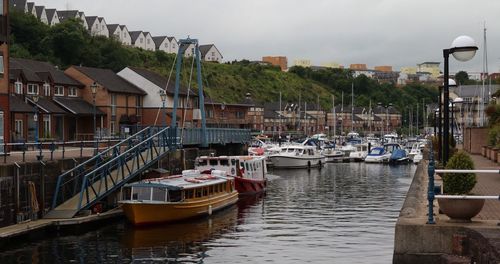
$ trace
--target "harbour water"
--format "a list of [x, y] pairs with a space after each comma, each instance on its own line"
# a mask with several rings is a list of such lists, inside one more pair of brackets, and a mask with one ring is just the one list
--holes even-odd
[[65, 235], [55, 234], [44, 239], [14, 244], [0, 250], [0, 263], [167, 263], [306, 263], [392, 263], [395, 223], [416, 168], [414, 165], [391, 166], [375, 164], [353, 163], [328, 164], [321, 170], [274, 170], [268, 185], [268, 193], [263, 197], [250, 197], [243, 199], [236, 205], [208, 217], [184, 222], [151, 227], [132, 227], [123, 220], [111, 223], [92, 231], [77, 235]]

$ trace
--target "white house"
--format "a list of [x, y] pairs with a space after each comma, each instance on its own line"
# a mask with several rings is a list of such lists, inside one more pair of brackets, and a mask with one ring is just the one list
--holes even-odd
[[[89, 29], [87, 23], [83, 14], [83, 12], [79, 12], [78, 10], [65, 10], [61, 11], [57, 11], [58, 18], [60, 22], [63, 22], [68, 19], [77, 19], [81, 20], [83, 28]], [[82, 15], [79, 14], [81, 13]]]
[[122, 44], [130, 46], [132, 41], [131, 40], [131, 36], [126, 26], [124, 25], [120, 25], [121, 36], [120, 38], [122, 42]]
[[35, 7], [35, 3], [33, 2], [27, 2], [27, 13], [31, 14], [36, 17], [37, 17], [37, 15]]
[[87, 28], [89, 32], [92, 36], [94, 36], [98, 35], [99, 29], [100, 24], [97, 18], [97, 16], [86, 16], [85, 19], [87, 23], [88, 27]]
[[131, 40], [131, 44], [132, 46], [140, 48], [145, 49], [145, 37], [143, 32], [141, 31], [130, 31]]
[[44, 6], [35, 6], [36, 14], [36, 16], [42, 23], [47, 24], [48, 24], [48, 21]]
[[107, 27], [107, 23], [106, 23], [104, 18], [102, 17], [98, 17], [99, 24], [100, 30], [98, 35], [105, 36], [105, 37], [109, 37], [109, 32]]
[[195, 45], [193, 44], [188, 44], [190, 45], [184, 44], [180, 46], [180, 48], [184, 53], [184, 57], [192, 57], [194, 55], [195, 51]]
[[167, 53], [177, 53], [178, 49], [177, 44], [175, 37], [162, 36], [153, 37], [156, 46], [156, 50], [161, 50]]
[[207, 45], [201, 45], [200, 44], [199, 49], [201, 53], [201, 59], [205, 61], [223, 62], [222, 61], [223, 57], [219, 50], [218, 50], [214, 44], [209, 44]]
[[121, 42], [121, 29], [119, 25], [117, 24], [108, 24], [107, 26], [110, 38], [115, 38], [116, 40]]
[[149, 32], [143, 32], [145, 39], [145, 47], [144, 49], [152, 51], [154, 51], [156, 50], [155, 43], [152, 36]]
[[56, 9], [45, 9], [49, 27], [50, 26], [53, 26], [60, 23]]

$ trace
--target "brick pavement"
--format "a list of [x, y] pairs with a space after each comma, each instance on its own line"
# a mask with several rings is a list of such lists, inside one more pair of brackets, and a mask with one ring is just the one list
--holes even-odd
[[[477, 173], [477, 183], [472, 192], [479, 195], [500, 195], [500, 175], [498, 174]], [[476, 218], [483, 220], [500, 220], [500, 201], [496, 200], [486, 200], [484, 207], [480, 213]], [[500, 165], [480, 155], [471, 155], [475, 165], [475, 169], [500, 169]]]

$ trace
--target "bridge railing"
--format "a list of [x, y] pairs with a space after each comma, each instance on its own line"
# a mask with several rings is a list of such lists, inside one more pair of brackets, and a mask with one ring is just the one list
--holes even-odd
[[[216, 144], [239, 143], [246, 143], [251, 141], [251, 131], [248, 129], [242, 129], [220, 128], [207, 128], [207, 136], [206, 134], [208, 144]], [[181, 145], [197, 145], [202, 143], [202, 128], [187, 128], [179, 129], [178, 135], [181, 135]]]

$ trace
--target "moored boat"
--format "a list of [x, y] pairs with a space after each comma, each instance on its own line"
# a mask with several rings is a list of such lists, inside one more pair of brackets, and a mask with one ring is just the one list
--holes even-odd
[[389, 159], [391, 155], [391, 153], [387, 152], [386, 151], [383, 147], [373, 147], [366, 157], [364, 161], [367, 163], [384, 163], [389, 162]]
[[282, 148], [280, 153], [269, 156], [275, 168], [303, 168], [320, 167], [324, 165], [324, 161], [325, 157], [317, 152], [315, 147], [310, 146], [298, 145], [290, 145]]
[[129, 221], [135, 225], [143, 225], [174, 221], [206, 215], [209, 215], [216, 211], [224, 208], [237, 202], [238, 198], [238, 193], [235, 188], [234, 178], [226, 176], [226, 172], [214, 170], [210, 174], [202, 173], [197, 170], [186, 170], [180, 175], [170, 176], [145, 180], [138, 182], [128, 184], [122, 187], [120, 203], [125, 215]]
[[266, 158], [263, 156], [221, 156], [217, 157], [207, 156], [201, 156], [196, 159], [195, 164], [195, 169], [204, 172], [208, 172], [215, 170], [225, 171], [229, 175], [235, 178], [235, 186], [239, 194], [253, 194], [265, 191], [267, 184], [267, 180], [266, 175], [267, 171], [266, 164]]

